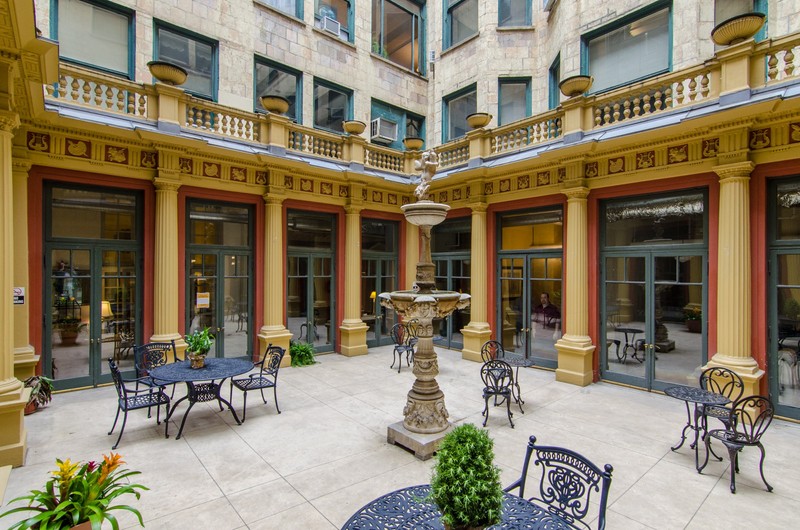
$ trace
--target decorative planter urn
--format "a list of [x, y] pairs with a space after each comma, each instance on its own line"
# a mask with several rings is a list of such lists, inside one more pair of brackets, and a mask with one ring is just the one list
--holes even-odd
[[586, 75], [577, 75], [566, 78], [559, 83], [559, 88], [563, 95], [570, 97], [578, 96], [586, 92], [591, 86], [593, 82], [593, 77]]
[[423, 142], [422, 138], [412, 136], [404, 138], [403, 143], [407, 150], [419, 150], [423, 146]]
[[205, 359], [207, 354], [197, 353], [191, 352], [187, 352], [187, 357], [190, 361], [192, 369], [199, 369], [205, 367]]
[[160, 82], [169, 85], [175, 86], [182, 85], [186, 80], [188, 76], [188, 72], [183, 68], [175, 64], [163, 61], [151, 61], [147, 63], [147, 65], [153, 77], [154, 77]]
[[273, 95], [261, 95], [260, 100], [261, 104], [264, 109], [271, 113], [280, 114], [284, 114], [288, 111], [290, 104], [289, 100], [281, 96]]
[[359, 135], [365, 131], [366, 125], [364, 122], [356, 120], [348, 120], [343, 122], [343, 129], [346, 133], [355, 135]]
[[479, 112], [468, 115], [466, 119], [468, 124], [471, 128], [476, 129], [484, 127], [489, 124], [492, 118], [491, 114], [483, 112]]
[[766, 17], [763, 13], [753, 12], [735, 16], [722, 22], [714, 27], [711, 33], [711, 38], [717, 45], [726, 46], [736, 44], [752, 37], [760, 30], [764, 23]]

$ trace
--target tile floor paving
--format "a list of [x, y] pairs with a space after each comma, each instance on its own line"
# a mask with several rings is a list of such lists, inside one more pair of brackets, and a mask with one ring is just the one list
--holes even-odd
[[[413, 377], [410, 369], [390, 370], [391, 350], [387, 347], [371, 349], [367, 356], [348, 358], [336, 354], [319, 356], [316, 366], [281, 369], [278, 393], [282, 414], [278, 415], [270, 398], [266, 406], [252, 395], [245, 424], [237, 426], [229, 413], [203, 403], [193, 409], [181, 439], [174, 440], [178, 425], [172, 420], [170, 440], [143, 411], [132, 411], [119, 450], [130, 467], [143, 473], [135, 479], [151, 488], [137, 503], [148, 529], [285, 529], [322, 530], [340, 528], [353, 512], [380, 495], [405, 486], [429, 482], [433, 459], [423, 463], [404, 449], [386, 444], [387, 425], [399, 420]], [[503, 408], [491, 409], [487, 426], [495, 442], [496, 462], [501, 468], [503, 485], [518, 477], [528, 437], [534, 433], [541, 443], [570, 447], [599, 463], [614, 465], [607, 529], [782, 528], [796, 527], [800, 511], [800, 425], [776, 420], [764, 438], [767, 454], [764, 473], [776, 490], [766, 493], [757, 471], [758, 450], [746, 448], [741, 457], [736, 496], [729, 493], [728, 462], [711, 462], [702, 476], [694, 471], [694, 456], [688, 445], [673, 453], [670, 448], [678, 439], [685, 417], [683, 403], [663, 395], [602, 383], [582, 388], [556, 382], [552, 372], [533, 369], [520, 370], [525, 413], [514, 412], [515, 428], [511, 430]], [[26, 418], [29, 447], [25, 466], [12, 471], [4, 502], [43, 484], [57, 457], [91, 461], [108, 452], [116, 437], [107, 436], [115, 411], [115, 395], [112, 387], [57, 394], [49, 407]], [[479, 364], [461, 360], [459, 351], [439, 350], [440, 381], [452, 422], [482, 423]], [[134, 518], [121, 515], [122, 528], [137, 528]], [[234, 404], [240, 411], [242, 396], [234, 392]], [[0, 528], [12, 524], [12, 517], [0, 520]], [[180, 420], [185, 405], [174, 418]]]

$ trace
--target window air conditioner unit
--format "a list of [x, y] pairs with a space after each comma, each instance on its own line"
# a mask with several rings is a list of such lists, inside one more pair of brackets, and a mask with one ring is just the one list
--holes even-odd
[[397, 140], [397, 123], [385, 118], [378, 118], [371, 121], [371, 140], [377, 143], [389, 144]]
[[339, 37], [340, 33], [341, 24], [336, 20], [332, 18], [326, 16], [322, 18], [322, 29], [331, 33]]

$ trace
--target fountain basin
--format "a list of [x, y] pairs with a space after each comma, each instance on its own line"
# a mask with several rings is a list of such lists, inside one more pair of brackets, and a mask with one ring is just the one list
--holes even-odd
[[451, 291], [432, 291], [428, 293], [423, 293], [411, 290], [383, 293], [379, 295], [382, 306], [391, 308], [405, 318], [429, 319], [434, 318], [442, 318], [450, 314], [457, 309], [462, 309], [470, 305], [470, 295]]
[[407, 221], [416, 226], [432, 226], [437, 225], [444, 221], [451, 206], [445, 204], [437, 203], [427, 200], [422, 200], [415, 203], [408, 204], [401, 206], [401, 208]]

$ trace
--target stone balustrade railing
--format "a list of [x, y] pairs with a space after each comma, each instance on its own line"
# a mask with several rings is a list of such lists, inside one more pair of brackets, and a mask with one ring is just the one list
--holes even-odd
[[[466, 136], [436, 147], [442, 169], [458, 167], [478, 158], [491, 158], [553, 140], [575, 132], [584, 132], [717, 99], [721, 93], [742, 88], [762, 88], [800, 76], [800, 33], [756, 43], [749, 41], [719, 50], [715, 57], [700, 65], [648, 79], [601, 95], [573, 97], [563, 102], [559, 108], [500, 127], [470, 131]], [[293, 123], [285, 117], [235, 109], [194, 97], [177, 88], [136, 83], [63, 62], [58, 84], [43, 87], [49, 102], [78, 106], [155, 122], [164, 121], [175, 123], [188, 130], [241, 141], [280, 147], [304, 154], [348, 163], [352, 162], [383, 171], [407, 174], [413, 171], [413, 161], [419, 154], [414, 151], [402, 151], [367, 143], [362, 136], [342, 135]]]

